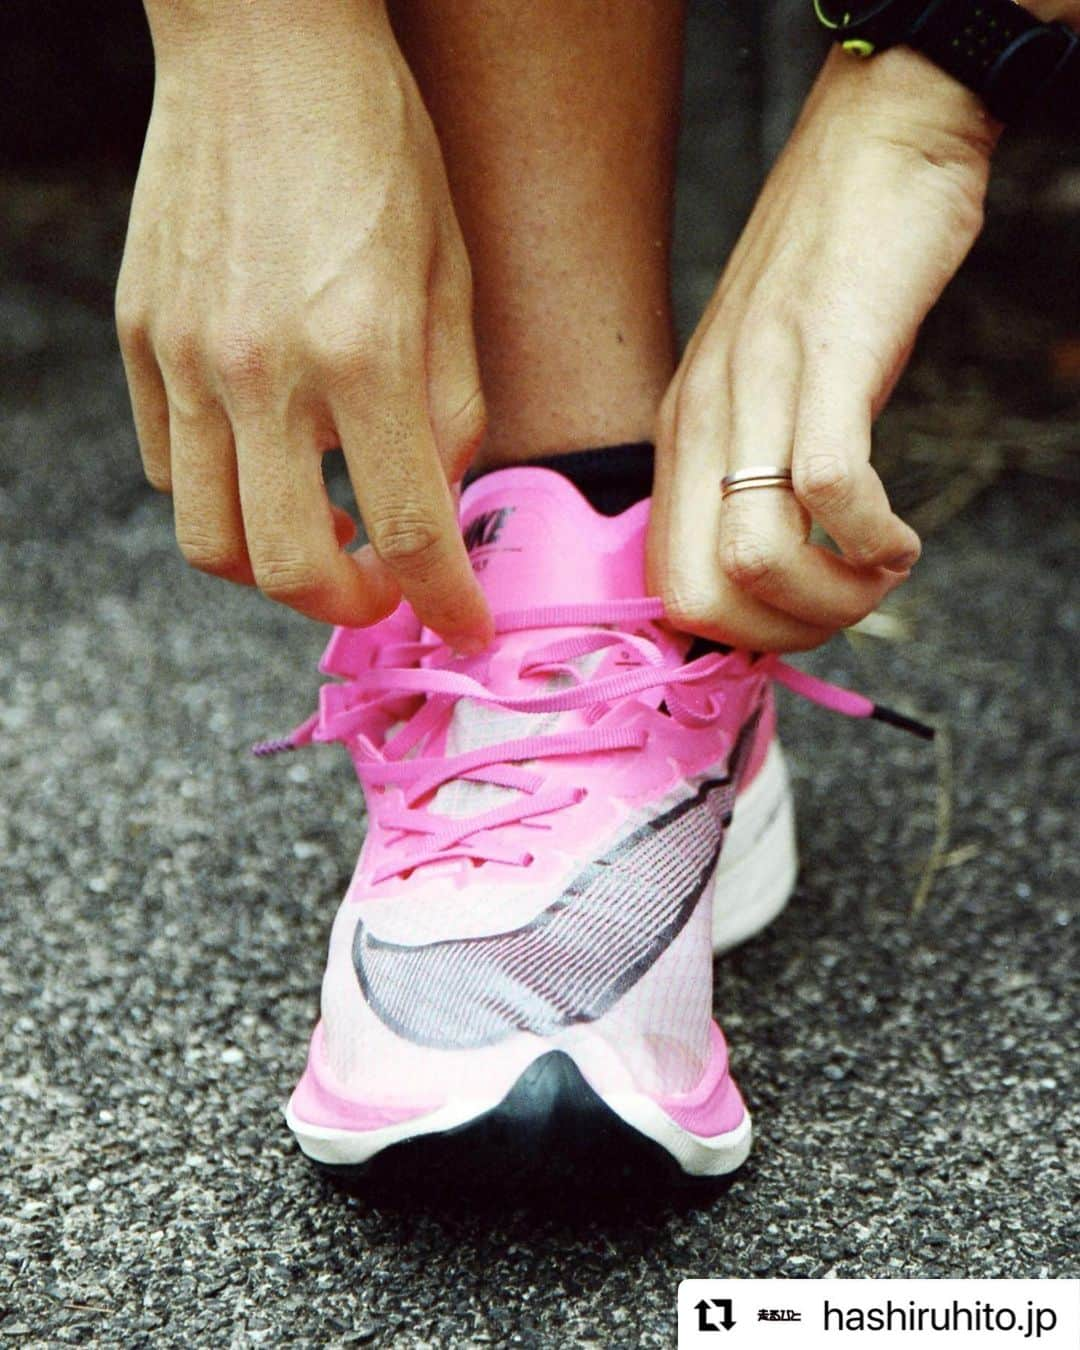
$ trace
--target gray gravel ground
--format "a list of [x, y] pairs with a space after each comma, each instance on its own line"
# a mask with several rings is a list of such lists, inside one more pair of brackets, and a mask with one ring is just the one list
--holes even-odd
[[[1077, 1275], [1077, 855], [1073, 837], [1078, 590], [1074, 484], [1006, 474], [933, 538], [909, 590], [917, 641], [828, 648], [811, 665], [948, 728], [936, 751], [887, 727], [859, 725], [786, 701], [783, 721], [797, 779], [804, 866], [797, 900], [769, 932], [719, 965], [717, 1003], [758, 1128], [757, 1149], [728, 1192], [712, 1206], [616, 1205], [597, 1213], [520, 1206], [369, 1203], [339, 1194], [295, 1157], [279, 1109], [299, 1070], [316, 1006], [326, 932], [361, 838], [358, 790], [333, 749], [261, 764], [245, 748], [307, 713], [322, 634], [275, 606], [186, 571], [173, 548], [168, 505], [141, 485], [109, 321], [108, 284], [121, 238], [123, 194], [60, 183], [8, 184], [5, 252], [15, 265], [0, 291], [4, 393], [0, 439], [0, 1047], [0, 1341], [17, 1345], [670, 1345], [677, 1282], [688, 1275]], [[943, 861], [921, 916], [910, 911], [947, 802], [953, 819]]]

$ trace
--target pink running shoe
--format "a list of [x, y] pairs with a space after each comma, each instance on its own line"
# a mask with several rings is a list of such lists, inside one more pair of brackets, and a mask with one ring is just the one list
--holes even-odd
[[304, 1153], [327, 1168], [437, 1176], [499, 1167], [519, 1177], [568, 1165], [625, 1176], [666, 1162], [677, 1177], [717, 1177], [737, 1169], [750, 1151], [751, 1121], [729, 1070], [725, 1040], [712, 1015], [712, 954], [749, 938], [780, 912], [793, 889], [797, 867], [791, 794], [775, 731], [773, 680], [855, 716], [887, 715], [861, 696], [833, 689], [769, 657], [716, 649], [690, 660], [691, 640], [665, 627], [662, 606], [643, 591], [647, 500], [616, 517], [599, 516], [565, 478], [545, 468], [510, 468], [480, 478], [463, 495], [461, 526], [494, 613], [498, 637], [489, 652], [458, 658], [405, 607], [368, 630], [336, 629], [319, 668], [340, 680], [322, 687], [319, 711], [288, 739], [256, 748], [261, 753], [316, 741], [344, 742], [367, 798], [369, 831], [332, 932], [320, 1020], [286, 1118]]

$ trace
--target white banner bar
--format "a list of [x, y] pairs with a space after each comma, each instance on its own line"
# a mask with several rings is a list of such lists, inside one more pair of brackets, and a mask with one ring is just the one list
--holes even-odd
[[716, 1279], [685, 1279], [678, 1288], [678, 1350], [769, 1350], [772, 1346], [793, 1350], [843, 1350], [844, 1346], [903, 1350], [948, 1346], [956, 1350], [979, 1347], [983, 1350], [1076, 1350], [1080, 1345], [1080, 1280], [988, 1279]]

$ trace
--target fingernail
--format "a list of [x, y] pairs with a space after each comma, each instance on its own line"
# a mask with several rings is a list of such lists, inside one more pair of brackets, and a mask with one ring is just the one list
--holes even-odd
[[451, 639], [451, 648], [458, 657], [472, 657], [478, 655], [485, 650], [487, 643], [484, 639], [471, 635], [460, 635]]

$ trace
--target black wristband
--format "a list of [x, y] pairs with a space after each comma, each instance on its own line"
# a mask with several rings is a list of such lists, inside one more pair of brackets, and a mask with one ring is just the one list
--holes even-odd
[[908, 39], [909, 43], [982, 97], [993, 117], [1009, 124], [1033, 113], [1040, 103], [1053, 104], [1071, 88], [1074, 95], [1080, 83], [1080, 38], [1062, 23], [1044, 24], [1013, 0], [936, 0], [918, 19]]
[[1043, 23], [1014, 0], [852, 0], [838, 5], [837, 0], [815, 0], [818, 16], [845, 49], [866, 56], [890, 46], [904, 44], [918, 50], [982, 98], [993, 117], [1011, 123], [1045, 111], [1058, 120], [1080, 124], [1080, 35], [1061, 22]]

